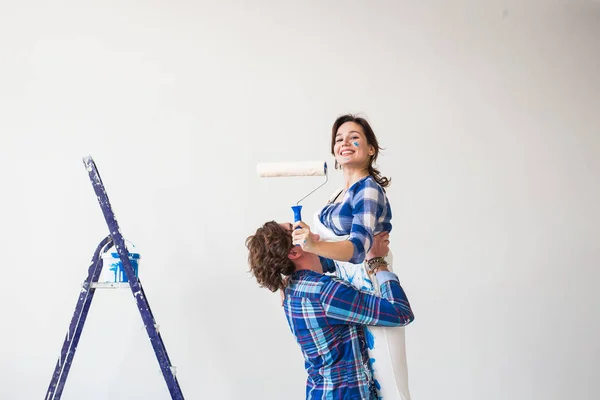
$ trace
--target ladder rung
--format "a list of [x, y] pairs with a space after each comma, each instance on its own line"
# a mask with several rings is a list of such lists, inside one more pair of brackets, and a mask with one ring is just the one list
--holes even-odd
[[126, 288], [130, 288], [130, 286], [129, 282], [92, 282], [91, 284], [91, 288], [102, 289], [113, 289]]

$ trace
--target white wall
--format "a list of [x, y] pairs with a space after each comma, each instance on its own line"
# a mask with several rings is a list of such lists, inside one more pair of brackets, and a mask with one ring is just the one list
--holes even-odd
[[[379, 160], [382, 171], [394, 179], [389, 192], [394, 211], [392, 243], [396, 265], [417, 317], [407, 330], [411, 386], [414, 400], [600, 399], [600, 357], [597, 283], [600, 276], [600, 133], [600, 4], [592, 1], [478, 2], [269, 2], [100, 1], [55, 3], [37, 1], [3, 2], [0, 8], [0, 147], [2, 287], [0, 291], [0, 399], [41, 399], [46, 391], [93, 249], [108, 232], [80, 157], [89, 153], [95, 157], [124, 234], [142, 253], [141, 277], [187, 399], [303, 399], [305, 374], [301, 357], [275, 296], [256, 286], [247, 273], [244, 239], [267, 219], [291, 220], [291, 204], [321, 182], [317, 179], [259, 180], [254, 173], [256, 162], [328, 158], [329, 127], [340, 112], [362, 112], [370, 119], [386, 151]], [[98, 291], [64, 393], [63, 399], [165, 399], [169, 396], [130, 293]], [[327, 185], [304, 203], [307, 218], [342, 181], [336, 170]]]

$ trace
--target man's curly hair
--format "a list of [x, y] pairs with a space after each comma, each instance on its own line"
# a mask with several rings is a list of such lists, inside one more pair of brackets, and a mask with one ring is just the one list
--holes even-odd
[[248, 260], [251, 272], [261, 287], [265, 287], [274, 292], [285, 287], [286, 280], [284, 276], [290, 276], [294, 271], [294, 264], [288, 257], [288, 253], [293, 247], [293, 241], [290, 232], [274, 221], [269, 221], [257, 230], [255, 234], [247, 238], [245, 244], [249, 251]]

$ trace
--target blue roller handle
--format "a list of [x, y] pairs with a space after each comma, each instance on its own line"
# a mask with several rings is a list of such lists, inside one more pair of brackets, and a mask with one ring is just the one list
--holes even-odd
[[302, 206], [300, 205], [295, 205], [297, 206], [292, 206], [292, 209], [294, 213], [294, 222], [297, 222], [302, 220], [301, 214]]
[[[300, 205], [295, 205], [297, 206], [292, 206], [292, 208], [294, 215], [294, 222], [297, 222], [302, 220], [301, 216], [301, 212], [302, 206]], [[300, 227], [295, 228], [298, 229], [300, 229]], [[295, 245], [298, 246], [300, 245]]]

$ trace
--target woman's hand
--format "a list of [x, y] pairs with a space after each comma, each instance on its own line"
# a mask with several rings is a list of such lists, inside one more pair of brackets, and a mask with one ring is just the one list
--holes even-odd
[[294, 229], [292, 233], [293, 243], [295, 245], [299, 245], [303, 251], [310, 252], [314, 249], [314, 244], [319, 241], [320, 238], [318, 234], [312, 233], [309, 226], [301, 221], [297, 221], [293, 226]]
[[293, 244], [301, 247], [303, 251], [311, 253], [331, 260], [346, 261], [350, 260], [354, 251], [354, 246], [351, 241], [347, 240], [335, 241], [330, 242], [326, 241], [320, 241], [319, 235], [311, 232], [310, 227], [300, 220], [293, 225], [294, 229], [292, 233]]

